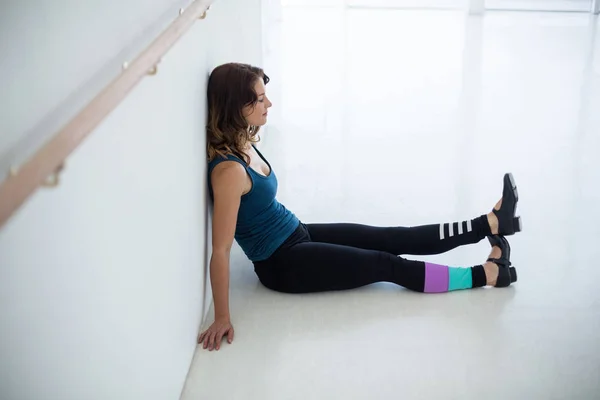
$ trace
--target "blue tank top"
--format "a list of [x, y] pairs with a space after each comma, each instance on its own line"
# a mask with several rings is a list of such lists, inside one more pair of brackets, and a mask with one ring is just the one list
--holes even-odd
[[276, 200], [278, 182], [274, 171], [269, 163], [257, 149], [253, 146], [258, 154], [270, 168], [270, 174], [266, 177], [258, 173], [251, 168], [241, 159], [230, 154], [225, 158], [218, 156], [208, 164], [208, 181], [210, 197], [214, 201], [211, 179], [211, 173], [215, 166], [224, 161], [234, 161], [240, 163], [246, 170], [252, 181], [252, 187], [249, 193], [242, 196], [236, 224], [235, 239], [246, 255], [252, 261], [260, 261], [268, 259], [288, 237], [293, 233], [300, 223], [299, 219]]

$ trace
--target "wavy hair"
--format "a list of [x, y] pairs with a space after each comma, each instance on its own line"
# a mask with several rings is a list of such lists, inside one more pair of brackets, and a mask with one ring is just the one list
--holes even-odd
[[254, 87], [258, 79], [263, 79], [266, 86], [270, 79], [261, 68], [241, 63], [228, 63], [219, 66], [213, 70], [209, 78], [207, 91], [208, 109], [207, 138], [207, 155], [209, 163], [218, 155], [225, 157], [229, 154], [235, 155], [243, 160], [248, 164], [250, 161], [243, 151], [248, 143], [257, 143], [260, 139], [258, 135], [260, 126], [250, 126], [243, 114], [244, 107], [255, 105], [258, 100]]

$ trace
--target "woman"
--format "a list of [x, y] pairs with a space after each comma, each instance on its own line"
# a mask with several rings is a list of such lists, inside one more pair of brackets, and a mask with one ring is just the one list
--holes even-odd
[[[231, 63], [220, 66], [213, 71], [208, 81], [208, 175], [209, 191], [214, 203], [213, 226], [213, 247], [210, 269], [216, 321], [197, 338], [204, 348], [219, 350], [223, 335], [232, 343], [234, 333], [230, 318], [228, 301], [229, 281], [229, 256], [234, 237], [252, 263], [260, 282], [269, 289], [290, 293], [299, 293], [351, 289], [381, 281], [392, 282], [412, 290], [429, 293], [442, 292], [486, 286], [505, 287], [517, 280], [516, 270], [510, 266], [510, 247], [505, 237], [521, 230], [521, 219], [515, 216], [518, 195], [512, 175], [505, 174], [503, 196], [490, 213], [468, 221], [413, 227], [374, 227], [356, 224], [305, 224], [276, 200], [277, 178], [269, 163], [253, 144], [258, 141], [258, 131], [267, 121], [268, 110], [272, 105], [264, 91], [269, 79], [260, 68], [244, 64]], [[401, 258], [399, 254], [425, 255], [442, 253], [462, 245], [476, 243], [486, 237], [490, 240], [493, 249], [486, 263], [468, 268], [457, 268]]]

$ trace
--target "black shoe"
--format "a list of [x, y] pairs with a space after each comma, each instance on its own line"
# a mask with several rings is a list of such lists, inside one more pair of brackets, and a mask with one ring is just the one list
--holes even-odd
[[500, 210], [493, 209], [493, 212], [496, 216], [498, 220], [498, 235], [511, 235], [522, 230], [522, 226], [521, 217], [515, 217], [518, 198], [518, 193], [515, 181], [513, 176], [510, 172], [504, 175], [504, 182], [502, 200], [502, 204]]
[[[502, 248], [502, 243], [501, 236], [497, 235], [492, 236], [488, 236], [488, 240], [491, 246], [496, 246]], [[517, 282], [517, 272], [515, 267], [509, 266], [510, 280], [510, 284]], [[510, 264], [513, 265], [510, 262], [511, 248], [509, 242], [504, 238], [506, 249], [504, 254], [509, 261]]]
[[499, 247], [501, 250], [501, 257], [497, 259], [495, 258], [488, 258], [487, 262], [494, 262], [499, 268], [499, 272], [495, 287], [506, 287], [517, 280], [516, 268], [511, 268], [510, 255], [510, 246], [506, 238], [500, 235], [494, 235], [487, 237], [491, 245]]

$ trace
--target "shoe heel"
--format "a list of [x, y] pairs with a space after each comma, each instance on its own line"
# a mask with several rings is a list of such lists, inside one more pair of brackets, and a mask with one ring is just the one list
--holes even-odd
[[510, 279], [511, 283], [517, 282], [517, 272], [515, 267], [509, 267]]
[[521, 232], [522, 230], [522, 221], [521, 217], [515, 217], [512, 222], [514, 231], [515, 233], [517, 232]]

